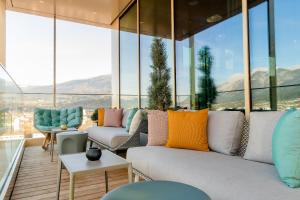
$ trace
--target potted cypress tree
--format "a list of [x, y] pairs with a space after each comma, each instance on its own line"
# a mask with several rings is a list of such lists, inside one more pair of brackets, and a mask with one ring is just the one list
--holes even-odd
[[150, 87], [148, 88], [149, 102], [149, 109], [163, 110], [167, 110], [170, 106], [172, 102], [171, 97], [171, 90], [169, 85], [170, 75], [170, 70], [167, 65], [167, 58], [166, 47], [164, 43], [161, 38], [154, 38], [151, 47], [151, 55], [152, 63], [151, 67], [152, 71], [150, 75], [151, 83]]

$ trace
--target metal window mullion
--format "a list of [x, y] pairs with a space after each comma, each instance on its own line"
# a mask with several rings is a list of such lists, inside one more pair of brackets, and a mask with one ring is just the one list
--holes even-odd
[[141, 67], [140, 62], [141, 64], [140, 59], [140, 0], [137, 0], [137, 25], [138, 45], [137, 44], [138, 48], [138, 56], [137, 54], [138, 58], [138, 108], [141, 108]]
[[54, 33], [53, 38], [54, 36], [53, 40], [54, 44], [53, 45], [54, 49], [53, 50], [54, 55], [53, 56], [53, 106], [56, 107], [56, 59], [57, 61], [56, 56], [56, 0], [54, 0], [54, 12], [53, 12], [54, 14], [53, 19], [54, 23], [53, 32], [54, 30], [53, 35]]
[[173, 64], [173, 92], [173, 102], [175, 109], [177, 106], [177, 99], [176, 95], [177, 95], [176, 71], [176, 49], [175, 32], [175, 18], [174, 13], [175, 15], [175, 10], [174, 1], [176, 0], [170, 0], [171, 2], [171, 30], [172, 42], [172, 46]]

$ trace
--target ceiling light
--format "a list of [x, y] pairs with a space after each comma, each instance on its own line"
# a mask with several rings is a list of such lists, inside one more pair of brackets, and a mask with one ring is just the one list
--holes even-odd
[[214, 23], [219, 21], [223, 19], [223, 17], [217, 14], [213, 15], [207, 18], [206, 21], [209, 23]]
[[96, 14], [98, 13], [95, 11], [91, 13]]
[[44, 4], [42, 3], [46, 3], [42, 0], [40, 0], [39, 3]]
[[199, 2], [198, 0], [192, 0], [188, 2], [188, 5], [192, 6], [196, 6]]

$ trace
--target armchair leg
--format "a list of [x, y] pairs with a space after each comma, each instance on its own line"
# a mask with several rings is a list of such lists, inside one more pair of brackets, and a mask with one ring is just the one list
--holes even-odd
[[46, 151], [48, 148], [49, 143], [50, 139], [50, 133], [44, 133], [45, 137], [44, 142], [43, 140], [42, 148]]

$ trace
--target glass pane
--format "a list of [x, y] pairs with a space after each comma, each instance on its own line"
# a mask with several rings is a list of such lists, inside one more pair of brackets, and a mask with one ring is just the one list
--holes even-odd
[[[218, 2], [218, 7], [210, 1], [191, 1], [175, 0], [175, 28], [176, 50], [176, 65], [177, 99], [180, 99], [180, 104], [195, 109], [208, 107], [212, 109], [239, 108], [244, 107], [244, 98], [239, 97], [243, 92], [243, 62], [242, 27], [241, 1], [237, 0], [230, 1]], [[236, 103], [231, 105], [230, 101]], [[232, 92], [228, 96], [227, 92]]]
[[57, 20], [56, 36], [57, 40], [56, 57], [57, 58], [56, 65], [56, 78], [57, 82], [56, 89], [56, 93], [83, 94], [111, 94], [111, 30], [109, 29], [62, 20]]
[[131, 96], [127, 95], [127, 96], [125, 95], [121, 95], [120, 98], [121, 103], [120, 107], [123, 108], [133, 108], [137, 107], [138, 103], [138, 96], [134, 95], [129, 95]]
[[11, 11], [6, 11], [6, 68], [9, 73], [15, 80], [25, 93], [24, 98], [24, 110], [23, 123], [22, 125], [24, 129], [26, 137], [32, 137], [32, 134], [39, 133], [32, 127], [33, 123], [33, 109], [37, 107], [53, 107], [53, 86], [54, 68], [53, 59], [54, 53], [53, 18], [34, 15]]
[[[270, 100], [270, 78], [269, 69], [269, 47], [268, 24], [268, 2], [264, 2], [259, 4], [255, 4], [249, 11], [249, 27], [250, 49], [250, 60], [251, 76], [252, 98], [252, 110], [267, 110], [271, 109]], [[251, 5], [251, 2], [248, 3]]]
[[[170, 77], [173, 77], [171, 68], [172, 66], [172, 51], [171, 28], [171, 4], [170, 0], [157, 0], [151, 1], [145, 0], [141, 0], [140, 3], [140, 56], [141, 78], [141, 92], [142, 96], [148, 95], [148, 89], [151, 84], [150, 73], [153, 71], [151, 67], [153, 63], [151, 56], [151, 47], [153, 43], [153, 38], [160, 38], [165, 46], [167, 57], [167, 65], [170, 69]], [[148, 99], [143, 98], [141, 103], [143, 108], [148, 106]], [[170, 87], [173, 88], [171, 84], [173, 83], [172, 79], [169, 82]]]
[[7, 177], [17, 149], [18, 149], [19, 145], [24, 137], [23, 128], [24, 128], [22, 123], [23, 117], [22, 92], [9, 76], [6, 72], [0, 64], [0, 194], [3, 185]]
[[79, 106], [83, 107], [83, 121], [81, 127], [80, 125], [80, 130], [85, 130], [93, 125], [92, 124], [91, 116], [95, 109], [99, 108], [100, 107], [111, 107], [112, 105], [112, 99], [111, 95], [86, 95], [82, 94], [72, 95], [62, 95], [58, 94], [57, 97], [57, 103], [58, 107], [74, 107]]
[[[137, 8], [135, 3], [120, 19], [120, 87], [121, 95], [127, 96], [128, 95], [138, 95], [138, 46], [137, 23]], [[138, 101], [132, 101], [134, 107], [138, 106]], [[121, 97], [121, 105], [127, 105], [127, 103], [123, 102]]]

